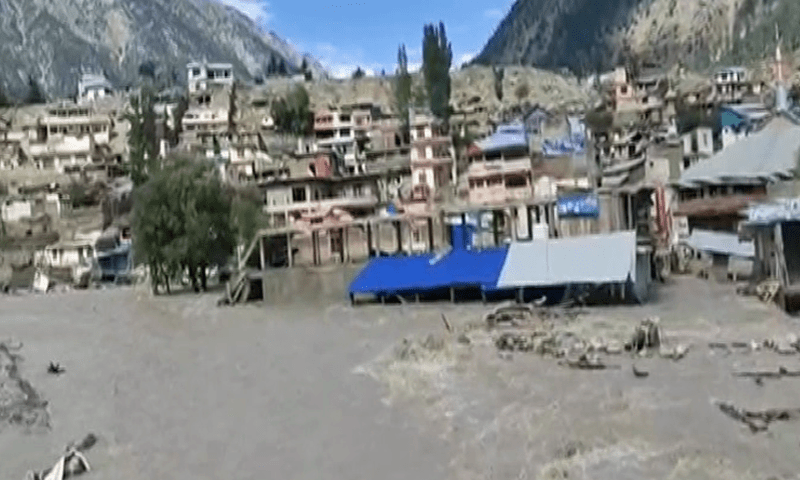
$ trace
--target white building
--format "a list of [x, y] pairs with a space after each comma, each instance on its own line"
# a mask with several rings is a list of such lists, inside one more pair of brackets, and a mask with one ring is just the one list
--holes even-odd
[[80, 79], [78, 85], [78, 102], [90, 102], [102, 98], [114, 95], [114, 88], [105, 76], [97, 74], [83, 74]]
[[192, 62], [187, 65], [188, 83], [189, 92], [192, 93], [209, 89], [213, 86], [232, 86], [234, 82], [233, 65], [228, 63], [208, 63], [204, 61], [202, 62]]

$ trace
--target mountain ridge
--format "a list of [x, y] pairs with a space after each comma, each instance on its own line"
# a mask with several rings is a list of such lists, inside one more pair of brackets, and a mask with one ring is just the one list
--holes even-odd
[[594, 0], [517, 0], [476, 58], [475, 63], [487, 65], [520, 64], [555, 70], [565, 68], [582, 75], [609, 68], [634, 59], [665, 65], [681, 64], [697, 68], [719, 63], [745, 63], [771, 55], [776, 46], [775, 31], [776, 24], [788, 50], [800, 49], [800, 2], [793, 0], [613, 0], [602, 2]]
[[267, 76], [270, 66], [283, 64], [287, 73], [299, 72], [303, 59], [316, 76], [325, 75], [325, 69], [309, 55], [300, 53], [274, 32], [266, 31], [238, 10], [212, 0], [0, 0], [0, 63], [5, 66], [0, 72], [0, 83], [9, 96], [22, 99], [28, 92], [28, 78], [32, 77], [50, 98], [61, 98], [75, 95], [80, 74], [87, 71], [104, 73], [114, 85], [122, 86], [136, 83], [143, 65], [147, 65], [166, 83], [185, 83], [185, 63], [195, 60], [203, 60], [232, 63], [237, 76], [247, 81]]

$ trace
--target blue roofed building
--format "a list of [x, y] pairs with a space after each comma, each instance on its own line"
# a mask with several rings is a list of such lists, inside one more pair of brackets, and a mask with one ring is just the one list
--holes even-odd
[[532, 196], [532, 168], [528, 135], [523, 123], [512, 123], [499, 126], [494, 134], [473, 144], [468, 150], [467, 154], [469, 163], [466, 173], [466, 178], [468, 185], [468, 196], [470, 204], [487, 205], [501, 205], [514, 200], [523, 200]]

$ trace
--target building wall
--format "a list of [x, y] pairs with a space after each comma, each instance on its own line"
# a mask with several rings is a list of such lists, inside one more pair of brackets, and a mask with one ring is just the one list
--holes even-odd
[[17, 222], [24, 218], [30, 218], [33, 214], [33, 206], [31, 200], [10, 200], [3, 203], [2, 208], [2, 220], [8, 222]]

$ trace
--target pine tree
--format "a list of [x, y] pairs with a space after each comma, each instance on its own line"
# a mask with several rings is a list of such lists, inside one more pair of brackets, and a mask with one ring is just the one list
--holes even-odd
[[158, 147], [156, 131], [156, 116], [153, 109], [154, 99], [152, 91], [147, 87], [143, 87], [139, 95], [130, 97], [130, 110], [126, 113], [125, 118], [130, 124], [130, 129], [128, 133], [128, 141], [130, 153], [129, 166], [131, 178], [135, 186], [139, 186], [145, 183], [150, 175], [158, 169]]
[[450, 71], [452, 60], [452, 47], [447, 38], [444, 23], [440, 22], [437, 29], [433, 24], [425, 25], [423, 34], [423, 73], [431, 111], [435, 116], [445, 121], [449, 120], [449, 102], [451, 90]]
[[359, 79], [365, 77], [366, 74], [362, 68], [359, 65], [352, 75], [353, 80], [354, 79]]

